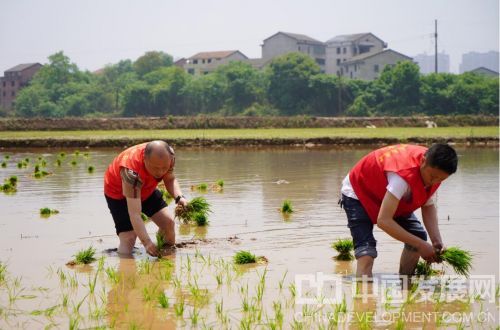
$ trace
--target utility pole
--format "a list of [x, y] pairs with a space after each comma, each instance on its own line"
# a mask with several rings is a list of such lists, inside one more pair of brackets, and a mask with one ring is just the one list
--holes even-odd
[[437, 18], [435, 21], [435, 35], [434, 33], [435, 41], [435, 73], [438, 73], [438, 53], [437, 36], [438, 38], [437, 29]]

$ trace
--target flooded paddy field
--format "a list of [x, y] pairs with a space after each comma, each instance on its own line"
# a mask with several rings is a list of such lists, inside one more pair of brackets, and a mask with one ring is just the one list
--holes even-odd
[[[473, 267], [469, 281], [459, 277], [448, 267], [443, 272], [450, 276], [416, 280], [405, 291], [396, 277], [402, 244], [375, 228], [379, 254], [375, 262], [373, 283], [354, 284], [355, 262], [333, 260], [336, 253], [330, 246], [336, 239], [350, 237], [344, 212], [337, 204], [341, 182], [349, 170], [369, 149], [298, 148], [196, 149], [177, 148], [176, 153], [176, 175], [187, 198], [204, 196], [212, 207], [208, 226], [199, 227], [177, 223], [176, 228], [178, 247], [160, 259], [148, 257], [139, 242], [133, 258], [121, 258], [110, 249], [117, 248], [118, 240], [103, 194], [103, 172], [121, 149], [81, 149], [76, 155], [74, 149], [1, 150], [0, 182], [17, 175], [17, 192], [0, 192], [0, 329], [82, 329], [95, 328], [142, 329], [198, 328], [203, 329], [347, 329], [494, 328], [498, 327], [499, 267], [499, 156], [497, 148], [458, 148], [460, 169], [439, 188], [438, 212], [442, 237], [446, 246], [458, 246], [473, 253]], [[80, 249], [96, 248], [95, 261], [88, 265], [66, 266]], [[233, 256], [240, 250], [249, 251], [257, 256], [264, 256], [268, 261], [250, 265], [234, 265]], [[225, 180], [223, 190], [201, 192], [189, 188], [200, 183], [214, 184], [219, 179]], [[295, 211], [285, 218], [279, 210], [284, 200], [290, 200]], [[46, 207], [60, 212], [46, 217], [40, 215], [40, 209]], [[34, 172], [36, 164], [49, 174], [36, 178]], [[157, 227], [149, 221], [147, 229], [153, 239]]]

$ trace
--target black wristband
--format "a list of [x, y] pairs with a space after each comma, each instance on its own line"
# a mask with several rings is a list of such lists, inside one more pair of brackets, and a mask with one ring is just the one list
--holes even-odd
[[181, 198], [185, 198], [185, 196], [184, 195], [180, 195], [176, 197], [175, 197], [174, 201], [175, 199], [175, 204], [178, 204]]

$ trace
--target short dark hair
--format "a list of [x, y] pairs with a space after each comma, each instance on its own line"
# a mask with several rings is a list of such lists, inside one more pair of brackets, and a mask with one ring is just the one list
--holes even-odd
[[457, 169], [458, 159], [456, 152], [452, 147], [447, 144], [441, 143], [435, 143], [425, 152], [426, 162], [431, 167], [437, 168], [449, 174], [455, 173]]

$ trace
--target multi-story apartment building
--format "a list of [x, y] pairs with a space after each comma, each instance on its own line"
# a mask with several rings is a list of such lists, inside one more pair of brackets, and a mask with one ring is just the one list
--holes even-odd
[[16, 66], [5, 71], [3, 77], [0, 77], [0, 106], [8, 110], [12, 109], [15, 99], [20, 89], [27, 85], [28, 83], [39, 69], [43, 66], [38, 63], [28, 63], [26, 64], [20, 64]]
[[462, 73], [470, 71], [480, 67], [484, 67], [493, 71], [499, 72], [499, 51], [490, 51], [485, 53], [474, 52], [470, 52], [462, 55], [462, 62], [459, 67], [459, 72]]
[[329, 39], [326, 43], [326, 73], [329, 74], [342, 75], [342, 63], [349, 61], [354, 57], [367, 54], [372, 54], [380, 52], [387, 47], [387, 43], [371, 33], [357, 33], [359, 34], [340, 35]]
[[[428, 54], [424, 53], [416, 55], [413, 59], [419, 65], [421, 74], [435, 73], [435, 54]], [[438, 58], [438, 73], [450, 73], [450, 59], [449, 55], [444, 53], [438, 53], [437, 60]]]

